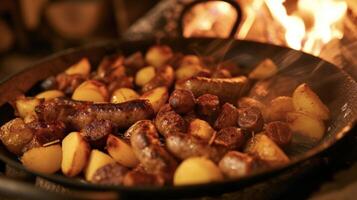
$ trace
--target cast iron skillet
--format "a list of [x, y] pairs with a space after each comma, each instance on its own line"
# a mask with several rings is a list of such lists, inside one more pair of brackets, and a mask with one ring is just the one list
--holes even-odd
[[[176, 51], [201, 55], [215, 55], [223, 61], [230, 60], [239, 64], [247, 71], [264, 58], [271, 58], [277, 63], [281, 72], [292, 75], [301, 82], [306, 82], [314, 89], [329, 108], [332, 116], [324, 139], [312, 147], [308, 145], [297, 146], [295, 151], [300, 153], [293, 156], [292, 162], [278, 168], [271, 169], [236, 180], [201, 185], [174, 187], [170, 186], [158, 187], [139, 187], [105, 186], [86, 183], [78, 179], [67, 178], [59, 174], [47, 175], [31, 172], [23, 167], [16, 156], [9, 153], [0, 143], [0, 159], [11, 166], [34, 174], [69, 187], [84, 190], [101, 190], [117, 192], [121, 195], [130, 195], [150, 197], [178, 197], [215, 194], [236, 190], [253, 183], [276, 175], [299, 164], [308, 159], [312, 158], [327, 149], [343, 137], [353, 126], [356, 120], [357, 112], [357, 83], [341, 69], [316, 57], [287, 48], [255, 42], [224, 39], [184, 39], [164, 39], [159, 42], [169, 45]], [[96, 66], [105, 55], [117, 52], [129, 54], [139, 50], [144, 51], [151, 45], [158, 41], [152, 40], [131, 42], [108, 42], [84, 47], [77, 49], [70, 49], [47, 58], [5, 81], [0, 84], [0, 125], [14, 117], [12, 107], [7, 103], [21, 93], [33, 95], [40, 91], [39, 83], [45, 78], [62, 72], [69, 66], [85, 56], [90, 59], [92, 66]]]

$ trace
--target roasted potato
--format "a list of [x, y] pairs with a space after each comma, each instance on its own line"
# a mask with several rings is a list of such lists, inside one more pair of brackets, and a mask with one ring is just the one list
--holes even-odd
[[56, 144], [57, 145], [53, 145], [44, 147], [39, 147], [33, 148], [25, 152], [21, 158], [21, 162], [26, 168], [36, 172], [47, 174], [51, 174], [61, 169], [62, 153], [62, 149], [60, 145]]
[[175, 76], [177, 80], [186, 80], [195, 76], [204, 68], [201, 65], [197, 64], [191, 64], [189, 65], [181, 65], [175, 72]]
[[199, 119], [194, 119], [190, 124], [188, 129], [188, 133], [192, 135], [196, 136], [208, 142], [212, 137], [214, 135], [215, 131], [210, 125], [209, 123], [203, 120]]
[[186, 81], [183, 86], [184, 89], [191, 90], [196, 97], [200, 96], [204, 94], [210, 94], [215, 95], [219, 97], [220, 101], [225, 102], [235, 103], [239, 97], [240, 97], [245, 93], [248, 88], [249, 83], [247, 78], [243, 76], [239, 76], [241, 77], [236, 77], [228, 79], [220, 79], [216, 78], [216, 79], [202, 77], [198, 77], [192, 78]]
[[36, 95], [35, 97], [39, 99], [43, 99], [47, 100], [51, 99], [65, 96], [63, 92], [59, 90], [48, 90], [43, 92], [42, 92]]
[[102, 83], [98, 81], [93, 80], [89, 80], [82, 83], [82, 84], [77, 87], [73, 93], [72, 98], [73, 100], [84, 101], [91, 101], [96, 103], [100, 103], [107, 102], [109, 97], [109, 95], [106, 86]]
[[88, 76], [90, 73], [91, 68], [89, 60], [86, 58], [82, 58], [82, 59], [68, 68], [66, 69], [65, 73], [68, 75], [73, 75], [78, 74], [86, 76]]
[[280, 96], [273, 99], [268, 106], [269, 109], [267, 110], [268, 114], [267, 121], [285, 121], [286, 117], [286, 115], [288, 112], [292, 112], [295, 110], [293, 105], [292, 98], [290, 97], [284, 96]]
[[315, 116], [311, 116], [307, 114], [299, 112], [292, 112], [287, 114], [287, 118], [286, 120], [289, 125], [290, 129], [295, 133], [308, 137], [312, 139], [319, 140], [324, 136], [325, 130], [325, 126], [322, 120], [318, 118]]
[[145, 92], [149, 91], [158, 87], [165, 87], [170, 88], [174, 81], [174, 71], [172, 67], [168, 65], [161, 67], [156, 69], [156, 75], [148, 82], [142, 87], [142, 91]]
[[259, 133], [259, 134], [254, 135], [248, 142], [245, 148], [244, 152], [254, 156], [269, 166], [275, 166], [284, 164], [290, 161], [287, 155], [281, 150], [279, 146], [272, 141], [268, 136], [263, 133]]
[[17, 114], [23, 119], [26, 121], [24, 122], [30, 122], [36, 119], [36, 115], [35, 110], [36, 106], [38, 106], [43, 100], [35, 98], [26, 97], [24, 98], [20, 98], [15, 101], [15, 105]]
[[174, 185], [178, 186], [183, 185], [201, 184], [206, 183], [221, 181], [223, 180], [223, 176], [221, 172], [217, 166], [210, 160], [206, 158], [202, 157], [192, 157], [183, 161], [178, 167], [175, 172], [174, 177]]
[[91, 151], [88, 163], [85, 169], [85, 179], [88, 181], [92, 182], [93, 180], [93, 176], [97, 170], [106, 165], [111, 163], [115, 163], [115, 160], [108, 155], [98, 150], [95, 149]]
[[132, 168], [138, 165], [139, 161], [133, 151], [130, 145], [126, 142], [123, 140], [111, 134], [108, 136], [107, 143], [107, 150], [110, 156], [116, 161], [122, 165], [128, 167]]
[[249, 78], [252, 79], [256, 79], [261, 80], [269, 78], [276, 74], [278, 72], [278, 68], [275, 64], [271, 59], [265, 59], [257, 65], [249, 74]]
[[139, 70], [136, 74], [135, 79], [135, 84], [138, 86], [142, 87], [155, 77], [156, 73], [155, 68], [151, 66], [150, 66], [143, 68]]
[[112, 94], [110, 102], [113, 103], [120, 103], [132, 100], [137, 99], [139, 98], [139, 94], [132, 89], [128, 88], [120, 88], [116, 90]]
[[158, 87], [143, 94], [140, 98], [141, 99], [145, 99], [149, 101], [153, 108], [155, 113], [157, 113], [161, 107], [165, 104], [169, 97], [168, 91], [166, 87]]
[[315, 116], [320, 119], [325, 120], [329, 118], [329, 110], [326, 106], [315, 93], [311, 89], [306, 83], [299, 85], [295, 90], [293, 94], [292, 99], [293, 104], [296, 111], [309, 114]]
[[2, 142], [9, 151], [17, 155], [21, 155], [23, 148], [33, 139], [34, 135], [32, 131], [24, 122], [21, 118], [16, 118], [12, 120], [3, 125], [0, 130], [0, 138]]
[[155, 67], [160, 67], [164, 65], [169, 62], [169, 60], [173, 57], [173, 53], [170, 47], [165, 45], [156, 45], [151, 47], [150, 47], [148, 51], [146, 52], [145, 59], [147, 63]]
[[62, 171], [66, 176], [73, 177], [77, 175], [84, 169], [87, 164], [90, 152], [90, 147], [89, 145], [84, 139], [79, 132], [70, 132], [62, 141], [62, 158], [61, 167]]

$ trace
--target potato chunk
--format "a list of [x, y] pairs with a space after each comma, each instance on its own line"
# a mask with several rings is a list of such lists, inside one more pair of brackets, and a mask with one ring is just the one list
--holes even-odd
[[139, 98], [139, 95], [133, 89], [127, 88], [120, 88], [116, 90], [115, 90], [112, 95], [111, 98], [111, 103], [120, 103], [132, 100]]
[[287, 155], [280, 149], [278, 145], [273, 142], [268, 136], [263, 133], [261, 133], [253, 136], [248, 142], [245, 149], [245, 152], [254, 156], [261, 160], [270, 166], [274, 166], [284, 164], [290, 161]]
[[151, 104], [156, 114], [158, 112], [161, 107], [165, 104], [169, 97], [168, 91], [166, 87], [159, 87], [144, 93], [140, 98], [141, 99], [148, 99]]
[[192, 157], [183, 161], [178, 167], [175, 172], [174, 177], [174, 185], [183, 185], [200, 184], [212, 182], [221, 181], [223, 180], [223, 176], [221, 172], [217, 166], [210, 160], [206, 158], [202, 157]]
[[209, 141], [212, 137], [215, 132], [215, 130], [211, 127], [209, 123], [203, 120], [199, 119], [194, 119], [190, 124], [188, 129], [188, 133], [192, 135], [196, 136], [206, 141]]
[[96, 103], [100, 103], [107, 102], [108, 100], [108, 92], [106, 86], [102, 83], [98, 81], [93, 80], [89, 80], [84, 82], [76, 88], [74, 92], [73, 91], [72, 99], [80, 101], [91, 101]]
[[325, 126], [322, 120], [319, 119], [315, 116], [310, 116], [306, 114], [298, 112], [292, 112], [287, 114], [287, 123], [288, 123], [291, 130], [295, 133], [297, 133], [308, 137], [316, 140], [320, 140], [323, 136], [325, 132]]
[[36, 117], [35, 108], [40, 104], [42, 100], [35, 98], [26, 97], [24, 98], [20, 98], [16, 100], [15, 104], [18, 115], [27, 122], [33, 121]]
[[135, 155], [131, 147], [131, 146], [121, 139], [113, 135], [109, 135], [107, 141], [107, 150], [109, 154], [114, 160], [123, 165], [127, 167], [132, 167], [130, 168], [137, 166], [139, 163], [139, 161]]
[[254, 70], [249, 73], [249, 78], [254, 79], [262, 80], [273, 76], [274, 75], [278, 72], [278, 69], [274, 62], [270, 59], [265, 59], [254, 68]]
[[286, 117], [286, 115], [288, 112], [292, 112], [295, 110], [293, 105], [292, 98], [287, 96], [279, 96], [272, 100], [271, 101], [268, 107], [270, 109], [266, 109], [268, 113], [268, 121], [285, 121]]
[[135, 79], [135, 83], [136, 85], [141, 87], [148, 83], [151, 80], [155, 77], [156, 71], [155, 73], [155, 68], [151, 66], [149, 66], [144, 68], [143, 68], [139, 70], [136, 74]]
[[87, 58], [82, 58], [81, 60], [68, 68], [65, 72], [68, 75], [72, 75], [77, 74], [87, 76], [89, 75], [91, 68], [89, 61]]
[[88, 164], [85, 170], [85, 177], [87, 181], [92, 181], [93, 177], [93, 176], [98, 169], [108, 164], [113, 163], [116, 161], [108, 155], [98, 150], [95, 149], [91, 151], [89, 159]]
[[293, 104], [296, 111], [306, 113], [317, 117], [323, 120], [325, 120], [329, 118], [329, 110], [326, 106], [315, 93], [311, 89], [307, 84], [303, 83], [304, 84], [299, 85], [295, 90], [292, 97]]
[[36, 98], [41, 99], [49, 100], [52, 99], [60, 97], [63, 97], [64, 95], [64, 93], [62, 91], [58, 90], [48, 90], [43, 92], [42, 92], [36, 95]]
[[62, 161], [61, 168], [64, 175], [71, 177], [75, 176], [78, 174], [84, 169], [87, 163], [90, 151], [90, 147], [89, 145], [83, 138], [79, 132], [72, 132], [65, 137], [62, 142]]
[[147, 52], [145, 56], [145, 59], [147, 63], [155, 67], [160, 67], [167, 63], [173, 57], [173, 53], [170, 47], [165, 45], [154, 45], [156, 46], [152, 46]]
[[25, 152], [21, 158], [21, 161], [25, 167], [33, 171], [46, 174], [50, 174], [54, 173], [60, 169], [61, 169], [62, 153], [62, 149], [60, 145], [56, 144], [57, 145], [53, 145], [44, 147], [39, 147], [33, 148], [26, 152]]

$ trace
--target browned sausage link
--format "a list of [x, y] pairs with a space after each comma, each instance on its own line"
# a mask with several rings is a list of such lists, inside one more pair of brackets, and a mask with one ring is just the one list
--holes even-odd
[[80, 133], [83, 137], [84, 139], [90, 143], [93, 148], [97, 148], [101, 149], [105, 146], [108, 135], [114, 133], [114, 128], [113, 123], [109, 120], [94, 120], [94, 121], [89, 124], [88, 124], [82, 129]]
[[208, 121], [214, 121], [214, 120], [218, 114], [220, 108], [220, 104], [219, 99], [217, 96], [209, 94], [205, 94], [197, 98], [197, 113], [203, 118]]
[[183, 85], [184, 89], [191, 90], [196, 97], [200, 96], [204, 94], [210, 94], [218, 96], [222, 102], [226, 102], [235, 103], [239, 97], [240, 97], [248, 90], [249, 84], [248, 80], [244, 75], [239, 77], [231, 78], [215, 78], [195, 77], [188, 80]]
[[274, 121], [276, 122], [271, 122], [266, 125], [265, 128], [265, 134], [271, 139], [278, 145], [281, 147], [284, 147], [290, 144], [292, 139], [292, 132], [289, 127], [287, 123], [282, 122], [278, 121]]
[[175, 170], [177, 166], [177, 162], [175, 160], [160, 144], [159, 138], [154, 125], [151, 121], [147, 120], [142, 120], [134, 124], [128, 131], [132, 132], [131, 135], [130, 140], [132, 148], [135, 154], [140, 161], [145, 170], [149, 173], [153, 174], [158, 175], [164, 178], [166, 182], [171, 182]]
[[191, 91], [187, 90], [177, 89], [175, 90], [174, 90], [170, 96], [169, 101], [170, 106], [178, 113], [180, 114], [184, 114], [188, 112], [193, 110], [195, 105], [195, 101], [194, 96]]
[[111, 163], [106, 165], [105, 165], [97, 170], [95, 172], [93, 175], [92, 182], [95, 183], [107, 185], [122, 185], [123, 183], [124, 178], [128, 171], [129, 170], [125, 167], [117, 163]]
[[239, 111], [238, 124], [243, 130], [252, 131], [256, 133], [260, 132], [262, 130], [264, 123], [264, 121], [261, 113], [259, 109], [255, 107], [246, 107], [248, 108], [243, 108]]
[[126, 174], [123, 181], [124, 186], [160, 186], [164, 185], [164, 179], [157, 175], [151, 174], [148, 173], [143, 170], [138, 170], [134, 169]]
[[83, 102], [77, 101], [61, 98], [56, 98], [49, 100], [45, 101], [39, 105], [35, 108], [35, 111], [40, 121], [62, 121], [66, 123], [69, 121], [68, 116], [74, 115], [77, 111], [82, 111], [88, 108], [92, 103], [88, 102]]
[[32, 131], [24, 122], [21, 118], [16, 118], [12, 120], [3, 125], [0, 130], [0, 137], [1, 141], [9, 151], [15, 154], [20, 155], [22, 154], [22, 149], [33, 139], [34, 135]]
[[227, 177], [232, 178], [237, 178], [250, 174], [255, 168], [255, 162], [254, 158], [246, 154], [235, 151], [230, 151], [225, 155], [219, 163], [219, 167], [221, 170]]
[[237, 125], [238, 115], [238, 111], [236, 107], [229, 103], [226, 103], [222, 106], [221, 111], [217, 118], [215, 122], [214, 127], [219, 130], [223, 128], [235, 126]]
[[208, 143], [202, 140], [191, 135], [180, 133], [175, 133], [177, 134], [172, 134], [167, 137], [166, 140], [166, 144], [169, 151], [174, 155], [179, 158], [183, 160], [190, 157], [199, 156], [203, 156], [208, 158], [216, 162], [218, 162], [227, 150], [225, 147], [219, 146], [209, 146]]
[[29, 122], [28, 126], [32, 131], [34, 134], [36, 138], [41, 145], [58, 140], [62, 140], [65, 137], [66, 127], [64, 123], [60, 121], [47, 122], [41, 121], [35, 121], [30, 123]]
[[221, 129], [218, 133], [214, 141], [215, 144], [218, 144], [223, 146], [231, 150], [240, 148], [244, 143], [245, 142], [245, 138], [240, 128], [232, 127], [229, 127]]
[[155, 119], [155, 124], [160, 134], [166, 137], [170, 134], [172, 133], [181, 132], [186, 132], [187, 128], [187, 125], [184, 119], [179, 115], [173, 111], [169, 104], [165, 104], [160, 110], [157, 115]]
[[155, 88], [158, 87], [164, 86], [170, 88], [174, 81], [174, 71], [172, 67], [168, 65], [166, 65], [166, 66], [158, 68], [156, 72], [156, 76], [146, 84], [143, 86], [142, 91], [145, 92], [146, 92]]
[[114, 104], [110, 103], [106, 104], [94, 104], [90, 105], [87, 109], [83, 110], [78, 110], [74, 115], [69, 117], [70, 123], [73, 127], [80, 130], [90, 123], [94, 120], [110, 120], [114, 126], [120, 129], [128, 128], [129, 127], [136, 122], [140, 120], [147, 119], [151, 118], [154, 114], [151, 104], [146, 100], [133, 100], [118, 104]]

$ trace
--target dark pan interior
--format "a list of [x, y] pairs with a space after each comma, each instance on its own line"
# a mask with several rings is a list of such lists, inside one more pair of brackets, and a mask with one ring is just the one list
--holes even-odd
[[[79, 189], [104, 190], [111, 190], [120, 192], [120, 194], [153, 195], [180, 197], [187, 195], [205, 195], [235, 190], [255, 182], [275, 175], [298, 164], [307, 159], [323, 151], [345, 135], [353, 127], [357, 114], [357, 83], [344, 72], [335, 66], [320, 59], [304, 53], [286, 48], [272, 45], [248, 41], [208, 39], [164, 39], [159, 43], [167, 44], [177, 51], [202, 55], [212, 55], [220, 58], [222, 62], [229, 60], [237, 63], [248, 71], [264, 58], [271, 58], [276, 62], [282, 73], [290, 75], [300, 82], [307, 82], [328, 106], [331, 112], [331, 117], [325, 138], [313, 147], [309, 144], [294, 147], [299, 154], [293, 156], [292, 162], [285, 166], [264, 171], [236, 180], [201, 185], [176, 187], [169, 186], [161, 187], [140, 187], [104, 186], [89, 184], [78, 179], [67, 178], [59, 174], [51, 175], [45, 175], [31, 172], [61, 184]], [[105, 55], [121, 52], [127, 55], [138, 50], [144, 51], [151, 45], [157, 42], [153, 40], [132, 42], [109, 42], [65, 51], [47, 58], [36, 64], [32, 67], [16, 75], [0, 84], [0, 125], [14, 117], [12, 108], [7, 102], [22, 93], [35, 94], [39, 91], [39, 82], [49, 76], [57, 74], [86, 55], [90, 59], [92, 66], [96, 66]], [[0, 144], [0, 159], [12, 166], [27, 171], [19, 162], [18, 158], [8, 152], [4, 147]]]

